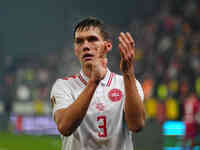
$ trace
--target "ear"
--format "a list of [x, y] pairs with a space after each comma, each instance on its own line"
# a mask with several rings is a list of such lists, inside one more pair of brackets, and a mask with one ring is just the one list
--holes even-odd
[[112, 48], [112, 42], [110, 41], [106, 41], [105, 44], [106, 51], [109, 52]]
[[75, 56], [78, 57], [78, 52], [75, 46], [75, 43], [73, 46], [75, 47], [73, 47]]
[[77, 58], [78, 56], [77, 50], [75, 50], [74, 48], [74, 53]]

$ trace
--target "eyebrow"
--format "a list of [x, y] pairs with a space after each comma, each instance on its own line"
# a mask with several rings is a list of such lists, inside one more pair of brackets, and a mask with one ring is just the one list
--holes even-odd
[[93, 39], [97, 39], [98, 40], [100, 38], [94, 35], [90, 35], [84, 38], [85, 37], [77, 37], [76, 36], [75, 41], [79, 40], [88, 39], [86, 40], [93, 38]]
[[90, 38], [95, 39], [100, 39], [96, 36], [93, 35], [89, 36], [88, 35], [87, 39], [92, 39]]

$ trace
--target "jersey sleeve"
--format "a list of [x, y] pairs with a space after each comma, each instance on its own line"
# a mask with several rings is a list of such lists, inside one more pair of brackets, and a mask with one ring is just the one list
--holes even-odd
[[66, 83], [64, 83], [65, 81], [61, 79], [57, 79], [52, 88], [50, 96], [52, 105], [53, 113], [53, 117], [54, 115], [54, 113], [58, 110], [64, 108], [66, 108], [73, 103], [73, 99], [72, 94], [69, 88]]
[[141, 85], [139, 81], [137, 79], [136, 81], [136, 86], [139, 94], [142, 100], [143, 102], [144, 100], [144, 93]]

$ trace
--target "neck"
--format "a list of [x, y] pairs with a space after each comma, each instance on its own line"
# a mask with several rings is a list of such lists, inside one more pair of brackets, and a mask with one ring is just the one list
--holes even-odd
[[[91, 78], [92, 66], [90, 65], [86, 66], [83, 66], [82, 69], [83, 73], [90, 79]], [[106, 65], [105, 67], [107, 68]], [[107, 70], [106, 71], [107, 73]]]
[[83, 72], [90, 80], [91, 76], [92, 68], [91, 66], [85, 66], [87, 67], [82, 67]]

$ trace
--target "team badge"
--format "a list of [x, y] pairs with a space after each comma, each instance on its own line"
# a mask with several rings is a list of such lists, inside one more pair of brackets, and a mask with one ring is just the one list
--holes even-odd
[[99, 102], [100, 103], [96, 103], [96, 109], [100, 111], [103, 111], [105, 107], [103, 103]]
[[109, 99], [114, 102], [120, 101], [122, 98], [122, 91], [119, 89], [114, 89], [110, 90], [110, 92], [108, 94]]
[[51, 103], [52, 109], [56, 103], [56, 100], [54, 96], [52, 97], [51, 97], [50, 101]]
[[118, 89], [114, 88], [115, 89], [110, 90], [108, 94], [109, 99], [114, 102], [120, 101], [122, 97], [122, 91]]

